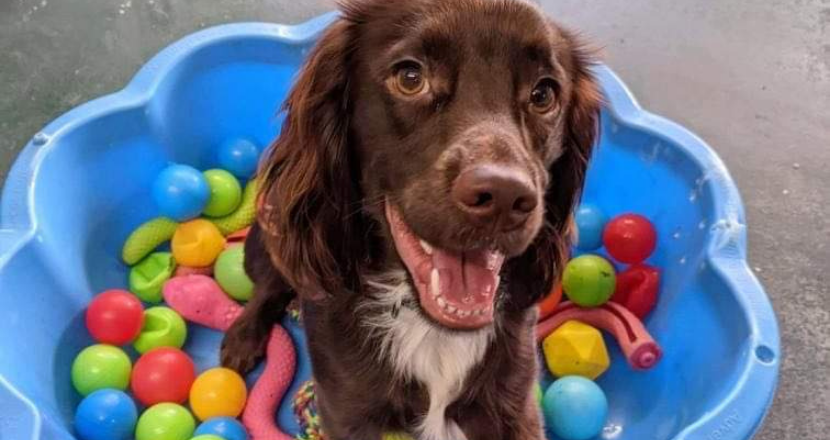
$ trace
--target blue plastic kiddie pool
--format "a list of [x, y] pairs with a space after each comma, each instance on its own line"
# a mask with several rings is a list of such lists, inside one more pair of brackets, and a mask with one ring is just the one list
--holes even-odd
[[[228, 139], [242, 136], [265, 146], [277, 133], [281, 122], [276, 113], [306, 52], [334, 16], [329, 14], [297, 26], [265, 24], [232, 24], [201, 31], [170, 46], [151, 60], [122, 91], [90, 102], [63, 115], [36, 134], [17, 159], [3, 191], [0, 248], [0, 439], [73, 439], [72, 414], [79, 400], [69, 381], [71, 361], [81, 349], [93, 343], [83, 325], [83, 310], [93, 295], [108, 288], [125, 287], [127, 269], [120, 259], [120, 248], [131, 229], [157, 215], [149, 194], [153, 180], [170, 161], [207, 169], [216, 166], [216, 147]], [[612, 343], [612, 367], [599, 381], [610, 401], [610, 418], [601, 438], [627, 440], [734, 440], [752, 438], [768, 409], [776, 386], [780, 355], [778, 327], [770, 302], [746, 263], [746, 228], [740, 195], [722, 162], [702, 140], [678, 125], [642, 110], [623, 84], [607, 67], [596, 68], [608, 101], [599, 148], [592, 163], [584, 200], [602, 207], [609, 215], [633, 211], [651, 218], [659, 232], [658, 247], [650, 262], [664, 270], [660, 302], [646, 324], [664, 350], [664, 358], [653, 371], [633, 372]], [[192, 326], [187, 349], [201, 370], [218, 364], [219, 333]], [[297, 428], [285, 404], [279, 417], [284, 426]], [[307, 359], [302, 358], [297, 383], [308, 377]], [[301, 343], [300, 331], [291, 329]]]

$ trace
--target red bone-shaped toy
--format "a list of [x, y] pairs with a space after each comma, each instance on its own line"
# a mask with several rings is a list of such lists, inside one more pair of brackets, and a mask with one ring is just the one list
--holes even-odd
[[648, 369], [654, 366], [662, 356], [662, 350], [650, 335], [638, 318], [625, 308], [613, 302], [609, 302], [597, 308], [581, 308], [570, 302], [565, 302], [558, 307], [552, 316], [542, 321], [537, 324], [537, 338], [540, 342], [548, 335], [564, 323], [571, 320], [579, 321], [605, 330], [614, 335], [630, 365], [634, 368], [640, 370]]

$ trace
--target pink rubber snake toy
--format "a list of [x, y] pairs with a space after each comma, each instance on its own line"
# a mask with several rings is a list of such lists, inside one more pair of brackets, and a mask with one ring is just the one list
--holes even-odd
[[[272, 329], [266, 351], [266, 366], [261, 376], [250, 392], [242, 420], [252, 440], [293, 440], [294, 437], [281, 430], [275, 423], [275, 415], [282, 400], [291, 385], [296, 369], [296, 352], [291, 337], [281, 325], [277, 324]], [[189, 275], [172, 278], [164, 285], [163, 294], [168, 305], [190, 321], [220, 331], [226, 331], [242, 312], [244, 308], [229, 298], [212, 278], [202, 275]]]

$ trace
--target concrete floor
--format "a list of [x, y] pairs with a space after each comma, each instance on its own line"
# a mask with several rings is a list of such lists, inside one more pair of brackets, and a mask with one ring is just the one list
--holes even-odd
[[[830, 0], [629, 0], [621, 3], [597, 0], [542, 0], [543, 7], [561, 21], [581, 30], [604, 48], [604, 58], [622, 76], [646, 108], [682, 123], [710, 142], [721, 154], [742, 190], [748, 212], [751, 262], [773, 300], [783, 329], [782, 382], [773, 409], [758, 440], [825, 440], [830, 437], [830, 293], [826, 286], [830, 285], [830, 139]], [[167, 44], [199, 28], [220, 23], [245, 20], [296, 22], [330, 9], [330, 1], [234, 0], [195, 2], [184, 0], [73, 0], [0, 0], [0, 180], [18, 151], [42, 125], [75, 105], [122, 87], [143, 62]]]

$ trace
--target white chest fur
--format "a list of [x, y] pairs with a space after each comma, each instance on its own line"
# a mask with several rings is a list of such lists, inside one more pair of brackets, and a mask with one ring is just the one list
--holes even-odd
[[[445, 413], [448, 406], [457, 398], [470, 371], [484, 358], [492, 336], [492, 327], [472, 332], [455, 332], [443, 329], [428, 322], [416, 311], [409, 308], [400, 308], [398, 313], [374, 313], [366, 322], [382, 340], [380, 357], [390, 362], [398, 377], [417, 380], [429, 391], [429, 409], [420, 422], [417, 433], [419, 440], [467, 440], [456, 423], [447, 419]], [[368, 307], [381, 307], [387, 311], [412, 295], [411, 288], [405, 280], [403, 272], [384, 277], [383, 282], [369, 283], [378, 291], [377, 300], [366, 303]]]

